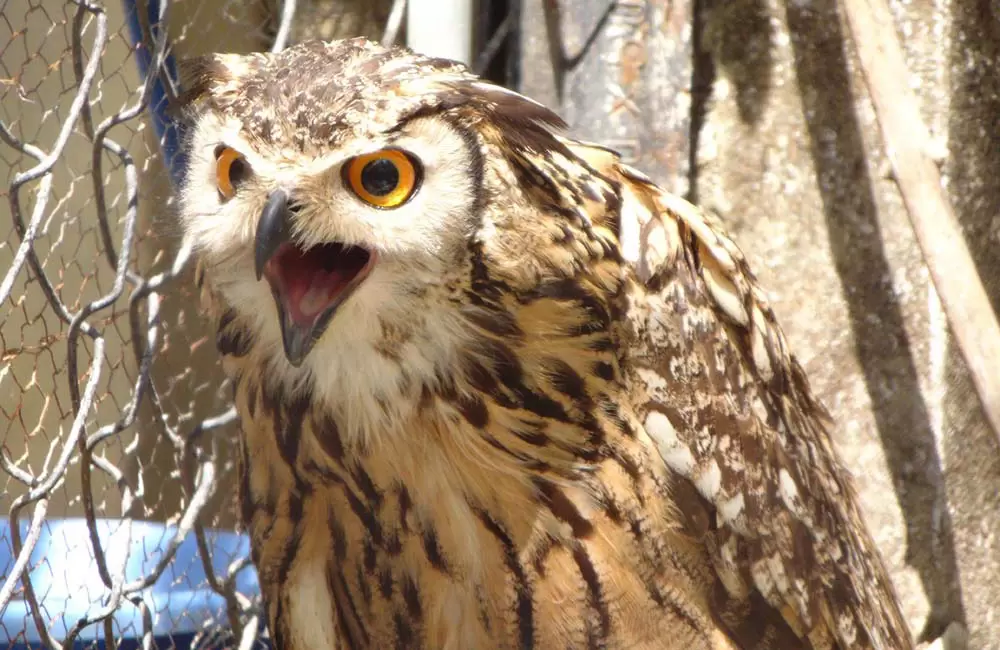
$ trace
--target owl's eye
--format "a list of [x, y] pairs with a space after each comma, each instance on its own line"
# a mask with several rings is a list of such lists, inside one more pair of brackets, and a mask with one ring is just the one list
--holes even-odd
[[422, 170], [418, 162], [408, 154], [396, 149], [385, 149], [380, 151], [355, 157], [342, 166], [345, 184], [363, 201], [373, 206], [381, 208], [395, 208], [406, 202], [415, 192], [419, 186]]
[[250, 174], [250, 167], [241, 153], [230, 147], [221, 145], [215, 150], [216, 164], [216, 178], [218, 190], [223, 199], [227, 200], [233, 197], [238, 187]]

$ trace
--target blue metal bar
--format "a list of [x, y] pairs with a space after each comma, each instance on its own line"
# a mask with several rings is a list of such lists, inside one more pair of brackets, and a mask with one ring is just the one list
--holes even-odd
[[[168, 114], [169, 98], [163, 75], [167, 73], [176, 88], [178, 81], [175, 61], [168, 43], [167, 48], [168, 54], [164, 61], [163, 70], [153, 70], [152, 74], [156, 75], [151, 91], [148, 108], [155, 133], [161, 149], [162, 159], [175, 185], [180, 181], [184, 167], [184, 157], [180, 149], [180, 125]], [[126, 19], [139, 70], [141, 81], [145, 83], [152, 61], [153, 53], [143, 39], [137, 0], [123, 0]], [[160, 0], [147, 0], [146, 5], [147, 20], [154, 43], [161, 27], [159, 23]]]

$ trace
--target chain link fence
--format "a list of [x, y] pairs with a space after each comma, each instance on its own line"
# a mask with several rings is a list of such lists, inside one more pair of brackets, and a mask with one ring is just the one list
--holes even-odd
[[[364, 35], [374, 39], [403, 41], [401, 0], [177, 0], [115, 1], [0, 0], [0, 194], [8, 211], [0, 222], [0, 506], [8, 516], [0, 528], [0, 643], [10, 647], [253, 647], [262, 629], [246, 538], [235, 534], [234, 465], [227, 452], [236, 433], [229, 388], [216, 363], [212, 336], [198, 311], [190, 275], [193, 267], [172, 222], [172, 179], [182, 164], [167, 109], [175, 89], [174, 61], [210, 51], [259, 51], [306, 39]], [[515, 18], [511, 2], [477, 2], [474, 66], [499, 81], [506, 81]]]

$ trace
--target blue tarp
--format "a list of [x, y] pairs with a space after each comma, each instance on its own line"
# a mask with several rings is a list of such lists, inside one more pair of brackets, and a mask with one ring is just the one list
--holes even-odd
[[[83, 617], [102, 609], [109, 591], [101, 580], [90, 544], [90, 536], [84, 519], [50, 520], [43, 524], [41, 537], [32, 554], [29, 567], [35, 592], [40, 601], [44, 620], [58, 641]], [[196, 632], [203, 631], [214, 622], [223, 630], [227, 625], [224, 599], [208, 586], [194, 536], [190, 534], [181, 543], [174, 557], [156, 583], [140, 594], [152, 617], [154, 634], [158, 648], [187, 648]], [[132, 522], [130, 542], [126, 524], [120, 520], [98, 520], [97, 529], [110, 571], [114, 577], [124, 561], [127, 582], [151, 575], [177, 529], [152, 522]], [[0, 615], [0, 646], [19, 649], [41, 647], [39, 635], [26, 602], [17, 599], [21, 589]], [[213, 570], [220, 579], [226, 575], [230, 564], [249, 554], [249, 540], [244, 536], [228, 532], [208, 531]], [[113, 617], [115, 635], [124, 638], [122, 648], [137, 647], [143, 629], [140, 608], [124, 599]], [[9, 524], [3, 521], [0, 525], [0, 578], [6, 578], [14, 564]], [[236, 590], [249, 597], [255, 597], [259, 590], [256, 573], [249, 565], [237, 575]], [[103, 625], [91, 625], [83, 630], [75, 647], [83, 647], [103, 638]], [[21, 523], [22, 541], [27, 531], [28, 522]]]

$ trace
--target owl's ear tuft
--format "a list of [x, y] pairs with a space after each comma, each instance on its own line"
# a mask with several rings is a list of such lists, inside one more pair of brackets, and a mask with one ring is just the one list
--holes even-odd
[[520, 126], [532, 123], [541, 124], [561, 131], [567, 128], [566, 122], [550, 108], [526, 96], [503, 87], [481, 83], [472, 84], [478, 91], [478, 96], [481, 102], [485, 102], [496, 120], [503, 122], [509, 122], [511, 126]]
[[508, 150], [543, 152], [557, 151], [568, 157], [573, 156], [563, 142], [555, 136], [555, 132], [566, 130], [567, 124], [558, 114], [542, 104], [515, 91], [480, 80], [467, 81], [452, 85], [451, 89], [462, 99], [455, 104], [471, 104], [496, 127], [497, 134]]
[[230, 54], [210, 54], [201, 56], [182, 59], [178, 61], [178, 69], [181, 92], [177, 96], [178, 107], [182, 108], [193, 105], [202, 99], [207, 98], [213, 93], [213, 89], [227, 86], [229, 82], [236, 77], [236, 62], [244, 57]]
[[193, 105], [208, 94], [213, 84], [217, 83], [226, 72], [225, 68], [215, 55], [206, 55], [178, 60], [178, 69], [179, 83], [181, 91], [177, 97], [178, 109]]

